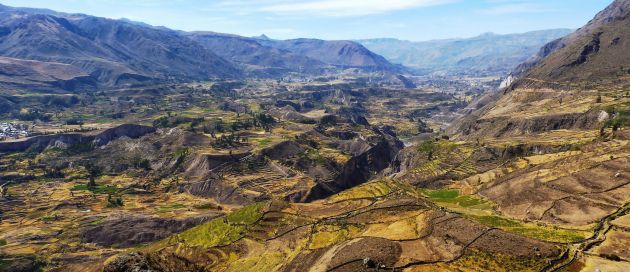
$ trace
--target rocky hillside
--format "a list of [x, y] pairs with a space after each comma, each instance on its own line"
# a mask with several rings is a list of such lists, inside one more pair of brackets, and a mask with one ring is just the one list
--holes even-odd
[[0, 86], [27, 86], [32, 89], [36, 90], [41, 89], [45, 90], [53, 86], [60, 87], [66, 89], [71, 89], [92, 87], [96, 84], [89, 75], [77, 67], [69, 64], [28, 60], [12, 58], [0, 57]]
[[562, 129], [585, 129], [617, 127], [628, 119], [627, 103], [630, 80], [630, 56], [626, 53], [630, 48], [630, 33], [628, 29], [630, 22], [627, 18], [630, 13], [630, 0], [616, 0], [586, 25], [565, 38], [553, 42], [543, 47], [537, 57], [521, 65], [515, 73], [518, 79], [503, 92], [494, 94], [478, 105], [479, 109], [459, 123], [453, 126], [453, 130], [464, 135], [491, 136], [499, 136], [507, 134], [529, 134]]
[[546, 45], [536, 57], [518, 68], [516, 72], [522, 77], [528, 79], [563, 83], [588, 81], [601, 85], [603, 81], [610, 83], [617, 83], [622, 82], [630, 77], [630, 56], [626, 53], [630, 51], [630, 34], [627, 30], [630, 26], [630, 20], [628, 16], [630, 12], [630, 1], [624, 0], [616, 0], [604, 10], [599, 13], [588, 24], [566, 37]]
[[393, 39], [380, 39], [360, 40], [359, 42], [370, 50], [382, 55], [392, 62], [401, 64], [414, 69], [421, 73], [471, 74], [504, 75], [531, 57], [545, 44], [570, 33], [570, 29], [553, 29], [516, 34], [502, 35], [490, 33], [467, 39], [457, 39], [416, 42]]

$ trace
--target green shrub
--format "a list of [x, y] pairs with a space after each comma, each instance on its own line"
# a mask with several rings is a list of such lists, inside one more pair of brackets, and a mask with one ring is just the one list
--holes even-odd
[[433, 155], [436, 151], [436, 147], [437, 147], [435, 142], [431, 140], [430, 140], [423, 142], [419, 147], [419, 151], [423, 153], [427, 154], [427, 158], [428, 160], [432, 160], [433, 159]]

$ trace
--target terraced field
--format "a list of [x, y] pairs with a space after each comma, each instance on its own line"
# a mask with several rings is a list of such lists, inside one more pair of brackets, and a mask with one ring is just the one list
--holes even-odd
[[[391, 180], [381, 180], [357, 187], [329, 199], [306, 204], [292, 204], [280, 201], [267, 202], [263, 205], [249, 206], [224, 218], [215, 220], [147, 247], [140, 252], [145, 252], [142, 259], [163, 258], [163, 268], [176, 263], [172, 258], [198, 264], [205, 263], [205, 269], [230, 271], [260, 269], [299, 271], [353, 271], [373, 268], [416, 271], [429, 267], [451, 269], [464, 265], [482, 270], [544, 267], [546, 259], [556, 258], [564, 250], [558, 244], [523, 237], [502, 230], [500, 225], [484, 225], [485, 221], [480, 217], [470, 216], [442, 208], [433, 203], [459, 203], [463, 209], [490, 209], [482, 206], [483, 200], [457, 197], [452, 191], [440, 191], [428, 192]], [[108, 267], [120, 269], [126, 265], [124, 261], [128, 256], [114, 260]], [[199, 252], [199, 247], [205, 247], [203, 256], [187, 255], [185, 248], [195, 248], [195, 252]], [[531, 245], [515, 252], [513, 247], [524, 244]], [[500, 254], [503, 258], [497, 261], [492, 254]]]
[[[623, 223], [628, 194], [624, 191], [598, 199], [599, 203], [606, 203], [610, 209], [596, 213], [538, 200], [554, 198], [545, 193], [565, 182], [567, 176], [588, 176], [591, 184], [597, 179], [599, 185], [591, 185], [578, 192], [562, 191], [580, 197], [591, 198], [617, 190], [625, 190], [626, 186], [627, 143], [622, 133], [612, 140], [583, 139], [561, 149], [555, 146], [547, 147], [535, 139], [524, 143], [549, 151], [528, 151], [502, 164], [494, 164], [486, 160], [480, 160], [478, 154], [483, 147], [437, 141], [437, 153], [426, 147], [418, 147], [419, 158], [412, 163], [413, 168], [402, 180], [415, 179], [421, 187], [427, 181], [441, 179], [445, 189], [420, 189], [396, 178], [372, 182], [343, 192], [326, 199], [308, 204], [277, 204], [284, 208], [272, 212], [278, 216], [267, 222], [265, 216], [246, 238], [264, 244], [263, 248], [268, 248], [272, 241], [290, 239], [286, 243], [297, 246], [287, 255], [273, 255], [277, 263], [273, 270], [299, 270], [308, 266], [317, 271], [348, 271], [376, 266], [395, 270], [420, 271], [450, 270], [464, 268], [479, 271], [552, 271], [564, 267], [570, 268], [579, 264], [621, 268], [623, 263], [613, 264], [617, 259], [625, 261], [625, 251], [618, 251], [627, 243], [624, 225], [609, 223], [614, 219]], [[501, 248], [510, 246], [505, 237], [512, 237], [508, 241], [539, 243], [547, 246], [545, 255], [537, 251], [542, 247], [534, 246], [536, 252], [520, 255]], [[513, 200], [520, 199], [536, 205], [550, 205], [541, 217], [519, 216], [531, 214], [535, 209], [525, 209]], [[371, 243], [379, 243], [385, 248], [377, 254], [364, 250]], [[452, 242], [435, 242], [436, 228]], [[361, 258], [345, 252], [355, 251], [356, 244], [362, 244]], [[273, 222], [281, 222], [285, 230], [279, 234]], [[514, 186], [529, 178], [533, 178], [522, 183], [526, 185], [522, 192]], [[539, 258], [528, 259], [524, 256], [547, 256], [546, 262]], [[511, 191], [492, 192], [508, 185]], [[484, 172], [479, 170], [493, 165], [498, 167]], [[457, 236], [458, 231], [465, 231], [469, 236]], [[238, 266], [246, 262], [238, 261], [231, 265]], [[561, 196], [557, 202], [572, 198]], [[525, 139], [514, 138], [507, 141], [521, 141]], [[578, 212], [580, 217], [571, 214]]]

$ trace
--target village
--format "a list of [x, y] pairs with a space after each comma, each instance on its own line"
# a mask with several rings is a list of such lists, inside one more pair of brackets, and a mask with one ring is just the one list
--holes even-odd
[[2, 141], [13, 138], [16, 139], [20, 138], [27, 137], [29, 136], [28, 127], [29, 126], [24, 124], [4, 123], [0, 123], [0, 141]]

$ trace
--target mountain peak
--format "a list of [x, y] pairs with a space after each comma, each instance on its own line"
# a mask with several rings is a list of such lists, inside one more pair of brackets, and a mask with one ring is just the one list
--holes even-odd
[[264, 40], [271, 40], [267, 35], [263, 34], [262, 34], [259, 36], [253, 38]]

